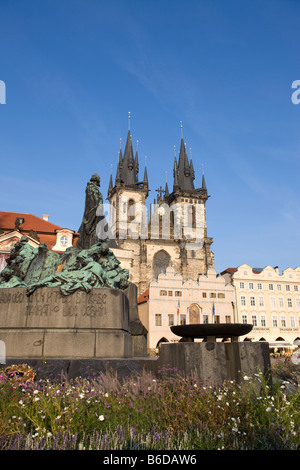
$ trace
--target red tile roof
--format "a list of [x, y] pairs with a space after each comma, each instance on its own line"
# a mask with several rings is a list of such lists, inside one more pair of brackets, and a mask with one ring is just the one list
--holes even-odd
[[147, 290], [138, 297], [137, 302], [139, 304], [145, 302], [147, 302], [149, 299], [149, 287]]
[[[41, 243], [44, 242], [46, 243], [48, 248], [51, 249], [56, 243], [56, 231], [62, 229], [62, 227], [52, 223], [34, 215], [27, 213], [23, 213], [0, 211], [0, 228], [5, 232], [3, 233], [8, 233], [15, 230], [15, 224], [16, 218], [24, 218], [24, 223], [19, 225], [19, 229], [20, 233], [24, 235], [28, 235], [31, 230], [36, 231]], [[78, 237], [78, 233], [74, 233], [73, 238], [73, 244], [75, 245]]]
[[24, 223], [20, 225], [20, 231], [29, 232], [31, 229], [37, 232], [50, 233], [55, 233], [55, 230], [61, 229], [61, 227], [45, 220], [36, 216], [31, 214], [25, 213], [10, 212], [0, 211], [0, 228], [5, 231], [10, 231], [14, 230], [16, 218], [24, 218]]

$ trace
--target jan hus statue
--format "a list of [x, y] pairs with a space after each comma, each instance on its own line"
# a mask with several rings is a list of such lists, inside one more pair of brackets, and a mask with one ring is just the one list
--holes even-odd
[[103, 205], [103, 198], [101, 193], [99, 189], [100, 185], [100, 176], [97, 174], [93, 174], [86, 186], [86, 192], [85, 207], [82, 222], [80, 227], [78, 231], [79, 235], [77, 243], [77, 248], [82, 249], [86, 249], [90, 248], [99, 241], [96, 231], [98, 222], [103, 219], [103, 215], [96, 215], [99, 213], [98, 208]]

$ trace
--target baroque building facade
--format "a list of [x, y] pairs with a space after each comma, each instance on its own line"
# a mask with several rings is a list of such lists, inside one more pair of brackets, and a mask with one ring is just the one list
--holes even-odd
[[188, 159], [181, 130], [180, 150], [178, 158], [174, 155], [173, 178], [173, 186], [170, 192], [166, 181], [164, 188], [160, 187], [157, 198], [152, 202], [149, 215], [145, 204], [149, 194], [149, 184], [146, 163], [143, 178], [139, 179], [139, 163], [138, 150], [134, 155], [129, 116], [127, 137], [124, 154], [120, 148], [115, 179], [110, 175], [108, 194], [107, 198], [110, 204], [110, 247], [124, 268], [129, 269], [131, 281], [137, 285], [139, 294], [143, 293], [149, 286], [150, 282], [155, 279], [170, 266], [185, 279], [197, 280], [199, 275], [207, 272], [208, 268], [214, 268], [214, 255], [211, 249], [213, 239], [207, 236], [206, 215], [206, 204], [208, 196], [204, 174], [202, 174], [202, 185], [197, 189], [194, 184], [195, 174], [192, 158]]
[[245, 264], [235, 268], [228, 268], [221, 273], [224, 278], [233, 285], [235, 290], [237, 318], [239, 322], [253, 324], [253, 328], [249, 335], [249, 339], [253, 341], [265, 341], [269, 342], [271, 348], [281, 348], [292, 349], [300, 340], [300, 266], [294, 269], [288, 268], [284, 270], [280, 273], [278, 267], [267, 266], [263, 269], [253, 268]]

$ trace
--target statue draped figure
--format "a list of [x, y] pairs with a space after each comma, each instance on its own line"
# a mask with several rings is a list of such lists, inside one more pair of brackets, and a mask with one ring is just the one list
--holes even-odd
[[96, 215], [100, 212], [99, 210], [103, 204], [103, 198], [101, 193], [99, 189], [100, 185], [100, 178], [98, 174], [94, 174], [91, 178], [86, 187], [86, 195], [84, 212], [82, 222], [80, 227], [78, 231], [79, 235], [77, 243], [77, 247], [80, 249], [86, 249], [91, 247], [99, 241], [97, 234], [97, 224], [105, 217], [101, 215]]
[[82, 223], [79, 230], [79, 238], [76, 246], [70, 247], [63, 253], [56, 253], [48, 249], [45, 243], [41, 243], [37, 248], [30, 247], [28, 238], [24, 236], [15, 245], [7, 261], [7, 265], [0, 274], [0, 288], [26, 287], [27, 296], [31, 294], [39, 287], [59, 287], [63, 295], [70, 295], [78, 289], [90, 292], [93, 288], [102, 287], [121, 289], [126, 289], [129, 285], [129, 271], [120, 267], [120, 262], [109, 248], [108, 243], [104, 240], [99, 240], [97, 233], [97, 224], [105, 219], [103, 212], [103, 199], [99, 190], [100, 182], [100, 175], [94, 174], [86, 186], [86, 196], [84, 213]]

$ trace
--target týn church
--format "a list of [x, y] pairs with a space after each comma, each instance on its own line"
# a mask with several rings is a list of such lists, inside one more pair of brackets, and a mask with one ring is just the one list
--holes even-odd
[[214, 255], [211, 249], [213, 239], [207, 236], [206, 215], [206, 203], [209, 197], [203, 172], [201, 187], [195, 187], [195, 173], [192, 157], [188, 158], [181, 128], [181, 138], [179, 156], [174, 155], [173, 178], [173, 187], [169, 189], [167, 181], [157, 192], [157, 197], [150, 206], [149, 214], [146, 208], [149, 191], [149, 186], [146, 163], [142, 177], [139, 176], [139, 162], [138, 149], [134, 154], [131, 132], [129, 115], [128, 122], [128, 133], [124, 153], [120, 147], [116, 173], [114, 181], [111, 173], [107, 198], [110, 204], [110, 226], [113, 237], [110, 241], [110, 247], [121, 263], [122, 267], [129, 269], [130, 281], [137, 285], [139, 294], [143, 293], [149, 286], [150, 282], [166, 271], [169, 266], [182, 276], [183, 280], [191, 279], [196, 281], [201, 274], [205, 274], [209, 268], [214, 268]]

